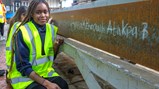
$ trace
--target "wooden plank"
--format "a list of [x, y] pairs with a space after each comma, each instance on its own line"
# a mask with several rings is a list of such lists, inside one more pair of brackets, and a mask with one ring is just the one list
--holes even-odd
[[159, 0], [120, 0], [116, 1], [104, 0], [100, 0], [84, 5], [78, 5], [73, 7], [51, 12], [51, 14], [54, 19], [58, 23], [59, 27], [59, 34], [63, 35], [63, 36], [72, 38], [77, 40], [88, 44], [101, 49], [119, 56], [122, 58], [126, 59], [145, 66], [156, 70], [159, 71], [159, 37], [159, 17], [158, 19], [159, 13], [159, 4], [158, 6]]

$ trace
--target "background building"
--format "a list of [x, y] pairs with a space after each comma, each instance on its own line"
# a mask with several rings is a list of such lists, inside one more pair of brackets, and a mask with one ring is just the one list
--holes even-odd
[[[74, 5], [86, 3], [90, 1], [96, 1], [94, 0], [46, 0], [48, 3], [50, 7], [50, 10], [53, 10], [63, 8], [74, 6]], [[3, 0], [3, 2], [5, 5], [7, 10], [6, 17], [8, 19], [10, 19], [14, 14], [20, 6], [24, 6], [28, 7], [30, 2], [33, 0]]]
[[4, 5], [5, 4], [7, 12], [6, 15], [7, 20], [13, 17], [14, 15], [14, 14], [20, 6], [27, 6], [27, 8], [29, 4], [29, 0], [3, 0]]
[[[16, 12], [17, 9], [21, 6], [27, 6], [28, 7], [30, 2], [33, 0], [3, 0], [3, 3], [6, 5], [7, 11], [12, 12]], [[46, 0], [48, 3], [50, 7], [50, 9], [57, 9], [61, 8], [61, 1], [64, 1], [62, 0]], [[64, 0], [66, 1], [68, 0]]]
[[61, 8], [60, 1], [61, 0], [46, 0], [48, 3], [51, 10], [53, 9], [57, 9]]

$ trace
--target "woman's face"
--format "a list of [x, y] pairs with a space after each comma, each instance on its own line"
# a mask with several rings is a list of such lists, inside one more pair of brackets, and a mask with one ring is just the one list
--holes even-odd
[[35, 9], [35, 11], [33, 13], [32, 17], [37, 24], [42, 25], [46, 24], [49, 18], [49, 11], [47, 7], [44, 3], [39, 3]]
[[25, 17], [25, 13], [22, 13], [21, 16], [21, 21], [20, 19], [21, 23], [23, 21]]

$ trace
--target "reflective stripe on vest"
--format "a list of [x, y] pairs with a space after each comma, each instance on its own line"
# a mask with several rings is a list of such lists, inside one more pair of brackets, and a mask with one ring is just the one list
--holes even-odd
[[11, 83], [14, 84], [18, 83], [19, 82], [24, 82], [32, 80], [30, 78], [20, 77], [19, 78], [15, 78], [11, 79]]
[[43, 64], [49, 61], [53, 62], [53, 58], [55, 57], [51, 56], [48, 56], [50, 57], [44, 57], [37, 60], [32, 60], [30, 63], [34, 66], [41, 64]]
[[[29, 36], [29, 40], [30, 38], [31, 44], [33, 49], [31, 49], [32, 51], [31, 50], [32, 54], [36, 54], [36, 50], [35, 47], [36, 49], [34, 42], [33, 41], [35, 40], [32, 34], [31, 30], [27, 30], [28, 29], [30, 29], [27, 23], [26, 25], [25, 23], [24, 27], [25, 27], [28, 34]], [[32, 58], [35, 59], [36, 59], [36, 55], [32, 55]], [[34, 61], [33, 60], [29, 63], [34, 64]], [[32, 38], [34, 40], [31, 41]]]
[[[23, 77], [17, 77], [19, 78], [15, 78], [11, 79], [11, 83], [14, 84], [18, 83], [19, 82], [23, 82], [32, 81], [32, 79]], [[48, 77], [52, 77], [51, 76], [55, 74], [53, 73], [57, 74], [56, 73], [55, 71], [51, 71], [48, 73]]]
[[0, 18], [3, 18], [2, 14], [1, 16], [0, 14]]
[[[56, 36], [52, 36], [53, 42], [55, 41], [55, 37]], [[54, 30], [50, 30], [52, 31], [52, 35], [53, 34], [56, 35], [55, 34]], [[51, 24], [51, 29], [55, 29], [54, 28]]]

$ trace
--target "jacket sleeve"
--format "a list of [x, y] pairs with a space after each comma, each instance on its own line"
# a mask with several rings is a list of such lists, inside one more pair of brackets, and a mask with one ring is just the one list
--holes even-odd
[[30, 74], [33, 70], [31, 64], [29, 62], [29, 49], [25, 43], [23, 39], [22, 33], [20, 30], [17, 34], [17, 36], [15, 38], [15, 57], [16, 67], [18, 71], [23, 75], [21, 76], [29, 76]]

